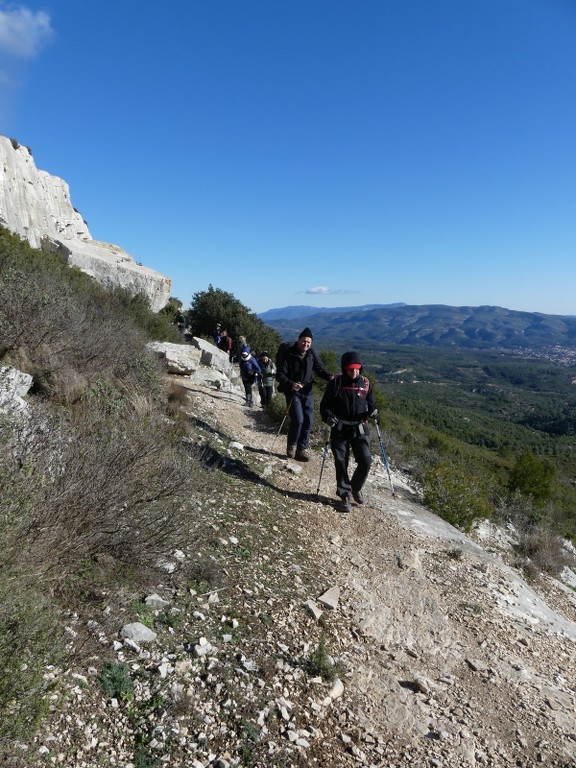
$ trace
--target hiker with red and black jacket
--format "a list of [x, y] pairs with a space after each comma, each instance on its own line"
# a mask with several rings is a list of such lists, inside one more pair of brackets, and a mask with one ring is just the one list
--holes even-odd
[[310, 458], [308, 447], [314, 417], [313, 382], [314, 374], [329, 382], [334, 376], [324, 366], [312, 346], [313, 336], [310, 328], [305, 327], [295, 343], [282, 343], [278, 349], [276, 359], [278, 391], [285, 395], [289, 422], [286, 456], [306, 463]]
[[[320, 404], [321, 419], [331, 427], [330, 442], [336, 473], [337, 494], [341, 499], [341, 512], [351, 512], [351, 496], [357, 504], [364, 504], [362, 489], [371, 466], [370, 438], [367, 422], [368, 418], [377, 418], [378, 414], [372, 388], [368, 379], [362, 375], [363, 366], [356, 352], [351, 351], [343, 354], [341, 360], [342, 374], [335, 377], [327, 386]], [[350, 451], [357, 464], [351, 478], [348, 473]]]

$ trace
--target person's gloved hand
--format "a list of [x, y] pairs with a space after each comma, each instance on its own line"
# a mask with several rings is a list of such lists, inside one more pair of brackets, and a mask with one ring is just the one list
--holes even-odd
[[338, 419], [333, 415], [328, 415], [324, 420], [326, 424], [332, 428], [336, 426], [338, 423]]
[[379, 412], [377, 408], [374, 408], [367, 416], [367, 418], [373, 418], [378, 425], [380, 423]]

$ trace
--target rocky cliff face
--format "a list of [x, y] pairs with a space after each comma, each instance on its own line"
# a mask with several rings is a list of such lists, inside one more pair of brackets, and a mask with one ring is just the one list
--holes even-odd
[[28, 241], [33, 248], [60, 252], [70, 265], [78, 267], [102, 283], [120, 286], [148, 296], [152, 310], [157, 312], [166, 304], [170, 295], [171, 280], [152, 269], [137, 264], [131, 256], [118, 246], [93, 240], [86, 224], [81, 215], [71, 204], [69, 188], [65, 181], [36, 168], [33, 158], [28, 149], [5, 137], [0, 136], [0, 224], [6, 227]]

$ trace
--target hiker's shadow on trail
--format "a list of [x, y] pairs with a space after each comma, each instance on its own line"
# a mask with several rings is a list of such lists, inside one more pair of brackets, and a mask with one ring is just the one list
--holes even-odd
[[[240, 458], [222, 454], [215, 450], [204, 448], [203, 464], [213, 471], [221, 471], [227, 475], [250, 482], [257, 486], [268, 488], [280, 495], [294, 500], [312, 503], [319, 503], [333, 505], [335, 501], [312, 491], [306, 492], [281, 488], [256, 472], [244, 461]], [[246, 449], [254, 452], [270, 454], [259, 449]]]

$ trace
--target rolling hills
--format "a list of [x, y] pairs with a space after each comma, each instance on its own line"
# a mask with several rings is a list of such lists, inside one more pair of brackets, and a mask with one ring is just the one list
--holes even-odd
[[444, 305], [407, 305], [399, 303], [388, 305], [372, 305], [330, 309], [303, 306], [269, 310], [258, 315], [261, 320], [276, 330], [286, 339], [294, 338], [305, 325], [312, 328], [315, 336], [322, 338], [323, 344], [335, 346], [370, 343], [373, 348], [382, 345], [413, 345], [476, 349], [499, 349], [511, 351], [529, 350], [535, 352], [555, 347], [576, 351], [576, 317], [517, 311], [495, 306], [459, 307]]

